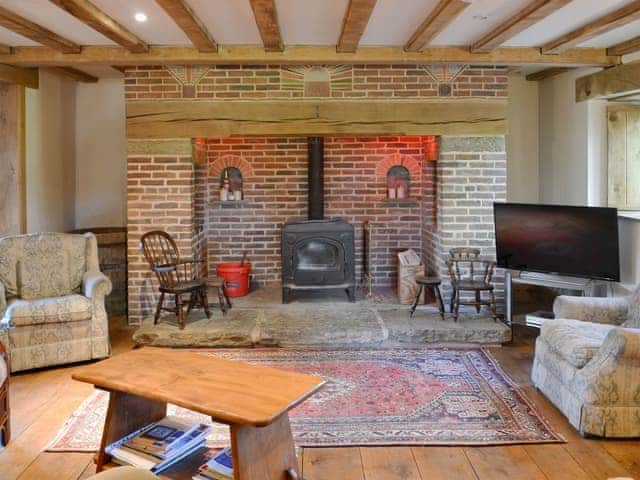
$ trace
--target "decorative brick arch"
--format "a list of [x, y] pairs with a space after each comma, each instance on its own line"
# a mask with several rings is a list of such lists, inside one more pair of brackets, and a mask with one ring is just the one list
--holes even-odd
[[392, 154], [387, 156], [376, 165], [375, 173], [378, 178], [386, 178], [389, 169], [394, 166], [402, 166], [406, 168], [414, 182], [419, 181], [421, 170], [420, 162], [414, 156], [403, 154]]
[[223, 155], [215, 160], [214, 162], [209, 165], [207, 174], [209, 178], [219, 178], [225, 168], [230, 167], [234, 167], [240, 170], [240, 171], [244, 180], [254, 176], [254, 172], [250, 163], [240, 156], [236, 155]]

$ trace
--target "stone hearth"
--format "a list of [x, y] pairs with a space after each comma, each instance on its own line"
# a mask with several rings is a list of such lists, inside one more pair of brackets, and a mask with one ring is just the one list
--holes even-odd
[[279, 284], [255, 290], [247, 297], [235, 299], [233, 309], [225, 316], [215, 309], [208, 320], [201, 311], [193, 311], [184, 330], [177, 330], [175, 316], [164, 316], [157, 325], [153, 325], [153, 318], [147, 318], [133, 336], [135, 344], [174, 347], [331, 347], [337, 348], [410, 347], [428, 344], [467, 345], [498, 345], [511, 340], [511, 331], [505, 324], [493, 321], [488, 311], [477, 317], [474, 313], [463, 313], [456, 323], [448, 314], [443, 322], [434, 307], [420, 305], [413, 318], [409, 318], [409, 306], [399, 305], [391, 289], [378, 289], [372, 298], [358, 301], [354, 304], [348, 303], [341, 291], [332, 296], [310, 292], [286, 305], [281, 304]]

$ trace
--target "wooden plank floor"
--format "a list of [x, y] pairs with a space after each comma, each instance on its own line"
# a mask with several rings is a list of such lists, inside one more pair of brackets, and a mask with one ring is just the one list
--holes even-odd
[[[305, 480], [500, 480], [603, 480], [616, 477], [640, 479], [640, 441], [602, 441], [581, 438], [553, 406], [531, 386], [529, 378], [533, 347], [532, 337], [521, 330], [512, 345], [491, 350], [509, 375], [520, 384], [556, 430], [569, 441], [565, 444], [527, 445], [480, 447], [429, 447], [309, 448], [302, 451], [302, 466]], [[41, 479], [74, 480], [88, 478], [94, 471], [91, 453], [51, 453], [43, 451], [67, 418], [92, 391], [92, 386], [70, 380], [74, 366], [13, 375], [11, 386], [13, 439], [9, 446], [0, 452], [0, 480], [37, 480]], [[121, 318], [112, 320], [112, 341], [114, 354], [132, 348], [130, 329]]]

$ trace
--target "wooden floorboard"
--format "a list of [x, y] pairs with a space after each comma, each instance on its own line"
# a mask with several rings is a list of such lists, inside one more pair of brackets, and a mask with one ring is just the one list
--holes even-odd
[[[490, 350], [507, 374], [518, 383], [552, 427], [568, 441], [564, 444], [526, 445], [481, 447], [387, 447], [309, 448], [303, 450], [301, 463], [305, 480], [505, 480], [604, 480], [615, 477], [640, 479], [640, 441], [604, 441], [582, 438], [553, 405], [531, 385], [530, 376], [534, 337], [523, 333], [511, 345]], [[91, 453], [52, 453], [43, 451], [69, 416], [92, 391], [92, 386], [71, 380], [70, 376], [75, 366], [13, 375], [11, 386], [13, 438], [9, 446], [0, 452], [0, 480], [83, 480], [95, 472]], [[112, 320], [112, 344], [114, 354], [134, 348], [131, 339], [132, 328], [125, 325], [123, 318]]]

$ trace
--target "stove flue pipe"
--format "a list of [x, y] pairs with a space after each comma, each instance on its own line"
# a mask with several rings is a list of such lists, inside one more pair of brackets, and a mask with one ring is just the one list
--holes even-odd
[[324, 141], [323, 137], [308, 137], [307, 141], [308, 145], [308, 220], [320, 220], [324, 219]]

